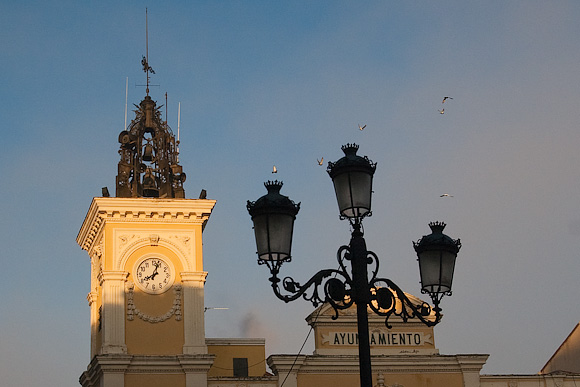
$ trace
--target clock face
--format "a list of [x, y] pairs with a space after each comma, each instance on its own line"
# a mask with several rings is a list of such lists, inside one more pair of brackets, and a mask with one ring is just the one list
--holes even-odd
[[134, 279], [138, 287], [145, 292], [152, 294], [159, 294], [163, 293], [169, 289], [173, 283], [175, 275], [172, 267], [168, 262], [161, 258], [157, 257], [149, 257], [139, 261], [135, 269]]

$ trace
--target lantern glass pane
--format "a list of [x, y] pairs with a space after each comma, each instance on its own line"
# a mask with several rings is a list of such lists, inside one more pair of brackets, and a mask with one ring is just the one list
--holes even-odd
[[455, 254], [449, 252], [431, 251], [425, 251], [420, 254], [419, 259], [421, 281], [422, 289], [428, 292], [436, 293], [449, 292], [451, 288], [456, 256]]
[[340, 214], [349, 218], [361, 217], [370, 211], [371, 202], [372, 180], [372, 176], [365, 172], [353, 171], [355, 172], [348, 172], [335, 176], [333, 181]]
[[349, 185], [348, 174], [344, 173], [334, 177], [333, 182], [337, 201], [339, 208], [340, 213], [344, 215], [345, 208], [350, 208], [351, 206], [350, 192]]
[[267, 219], [267, 215], [253, 216], [254, 229], [255, 239], [256, 239], [257, 253], [261, 259], [263, 255], [268, 253], [268, 240]]
[[254, 228], [259, 259], [264, 260], [279, 260], [287, 258], [290, 254], [294, 216], [286, 214], [271, 214], [267, 215], [254, 216]]
[[441, 280], [441, 285], [443, 289], [447, 292], [451, 290], [455, 264], [456, 254], [449, 252], [442, 252]]
[[358, 209], [359, 213], [359, 217], [370, 211], [371, 205], [372, 177], [371, 175], [365, 172], [351, 172], [351, 186], [353, 199], [353, 203], [354, 207]]

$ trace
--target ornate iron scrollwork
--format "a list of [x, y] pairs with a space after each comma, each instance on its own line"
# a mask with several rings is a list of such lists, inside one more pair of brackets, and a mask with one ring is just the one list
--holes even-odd
[[[303, 284], [299, 283], [290, 277], [285, 277], [281, 280], [278, 276], [282, 262], [274, 261], [259, 261], [259, 263], [268, 265], [272, 275], [270, 279], [274, 293], [280, 299], [286, 302], [293, 301], [301, 297], [310, 302], [316, 307], [321, 304], [327, 303], [333, 308], [334, 312], [332, 319], [337, 319], [339, 315], [339, 310], [349, 309], [353, 304], [356, 298], [353, 292], [355, 288], [352, 277], [347, 268], [345, 262], [353, 259], [350, 246], [343, 245], [338, 249], [337, 258], [339, 269], [328, 269], [320, 271]], [[405, 322], [411, 319], [417, 319], [429, 327], [438, 324], [442, 317], [439, 305], [442, 295], [435, 294], [431, 295], [434, 306], [418, 299], [413, 301], [392, 280], [377, 277], [379, 266], [378, 256], [373, 251], [367, 251], [365, 260], [371, 275], [366, 289], [369, 293], [369, 308], [378, 315], [385, 317], [385, 325], [390, 328], [389, 318], [394, 315], [399, 317]]]

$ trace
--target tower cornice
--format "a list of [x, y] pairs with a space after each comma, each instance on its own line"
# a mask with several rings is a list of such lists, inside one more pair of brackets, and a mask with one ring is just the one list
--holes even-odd
[[216, 201], [208, 199], [138, 198], [106, 197], [94, 197], [77, 237], [77, 243], [85, 250], [89, 252], [106, 222], [131, 222], [159, 224], [165, 223], [200, 224], [204, 227], [208, 220]]

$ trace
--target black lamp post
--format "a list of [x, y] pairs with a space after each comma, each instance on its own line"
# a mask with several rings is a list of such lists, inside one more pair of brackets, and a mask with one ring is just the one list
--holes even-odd
[[[288, 276], [281, 281], [278, 276], [282, 262], [291, 261], [291, 246], [294, 220], [301, 206], [280, 193], [282, 182], [274, 181], [265, 183], [268, 193], [254, 202], [248, 201], [247, 208], [253, 220], [258, 254], [258, 263], [267, 265], [272, 275], [270, 279], [275, 295], [286, 303], [301, 297], [311, 302], [315, 308], [322, 303], [328, 302], [336, 312], [332, 319], [338, 318], [338, 311], [356, 304], [359, 345], [359, 355], [361, 387], [372, 387], [372, 377], [368, 321], [368, 306], [377, 314], [385, 317], [386, 327], [391, 327], [388, 320], [391, 315], [400, 316], [404, 322], [416, 318], [428, 326], [435, 326], [441, 319], [440, 299], [445, 295], [451, 295], [451, 287], [456, 256], [461, 246], [460, 240], [454, 240], [442, 233], [445, 223], [435, 222], [430, 224], [432, 233], [413, 243], [418, 256], [422, 293], [430, 294], [434, 307], [425, 302], [418, 304], [413, 303], [398, 286], [389, 279], [378, 278], [379, 260], [374, 252], [367, 250], [361, 226], [363, 218], [371, 215], [372, 178], [377, 166], [367, 158], [356, 155], [358, 147], [355, 143], [341, 147], [346, 155], [335, 163], [330, 162], [327, 171], [333, 181], [341, 219], [348, 219], [353, 229], [349, 245], [340, 246], [337, 253], [339, 269], [327, 269], [319, 271], [303, 285]], [[346, 261], [350, 261], [350, 270], [347, 270]], [[279, 285], [282, 281], [283, 292]], [[369, 266], [371, 275], [369, 279]]]

